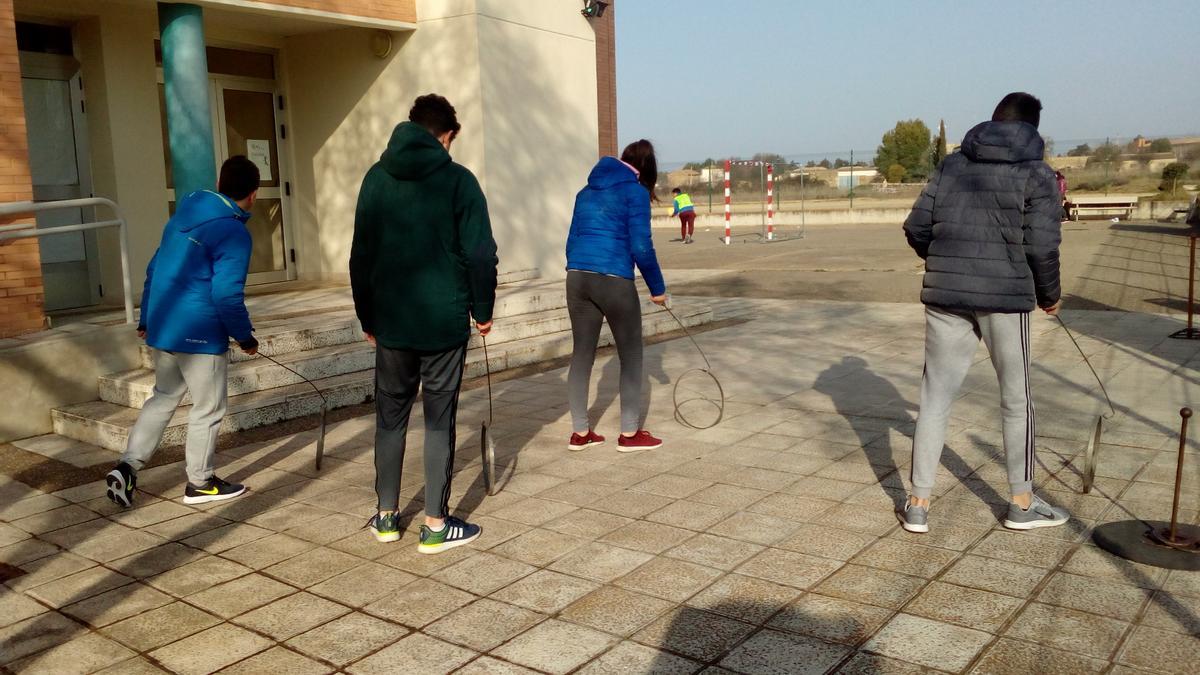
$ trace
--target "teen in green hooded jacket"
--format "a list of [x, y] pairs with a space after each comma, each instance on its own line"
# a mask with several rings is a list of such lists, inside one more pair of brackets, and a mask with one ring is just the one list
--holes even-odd
[[481, 528], [448, 514], [450, 480], [454, 462], [456, 412], [471, 319], [484, 336], [491, 330], [498, 262], [485, 199], [477, 180], [468, 169], [452, 161], [448, 149], [461, 128], [452, 105], [443, 97], [432, 94], [417, 98], [406, 122], [398, 124], [382, 157], [367, 173], [360, 188], [350, 260], [350, 274], [356, 311], [367, 339], [376, 345], [376, 456], [378, 511], [369, 526], [380, 541], [397, 541], [400, 536], [397, 511], [408, 418], [419, 387], [424, 388], [426, 509], [418, 550], [423, 553], [436, 553], [475, 540]]

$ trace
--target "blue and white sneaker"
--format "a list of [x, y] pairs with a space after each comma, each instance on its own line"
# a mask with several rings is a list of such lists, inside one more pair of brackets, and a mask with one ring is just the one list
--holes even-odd
[[1064, 524], [1070, 519], [1070, 514], [1064, 509], [1050, 505], [1037, 495], [1033, 495], [1029, 509], [1022, 509], [1014, 503], [1010, 503], [1007, 517], [1002, 525], [1007, 528], [1017, 530], [1029, 530], [1039, 528], [1059, 526]]
[[450, 516], [445, 519], [443, 528], [435, 532], [426, 525], [422, 524], [420, 528], [420, 538], [418, 546], [418, 552], [424, 554], [436, 554], [474, 541], [481, 533], [481, 527], [475, 524], [470, 524], [456, 517]]
[[910, 502], [908, 502], [902, 511], [898, 512], [903, 529], [910, 532], [917, 533], [928, 533], [929, 529], [928, 524], [928, 508], [915, 505]]

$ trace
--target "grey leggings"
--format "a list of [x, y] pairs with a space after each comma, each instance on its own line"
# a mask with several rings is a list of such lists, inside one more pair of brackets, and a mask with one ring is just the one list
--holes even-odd
[[580, 271], [570, 270], [567, 275], [567, 304], [573, 332], [573, 351], [568, 380], [568, 392], [574, 433], [584, 433], [591, 428], [588, 416], [588, 397], [590, 379], [603, 320], [607, 319], [615, 340], [620, 366], [621, 433], [633, 433], [640, 428], [641, 389], [643, 358], [641, 306], [633, 280]]

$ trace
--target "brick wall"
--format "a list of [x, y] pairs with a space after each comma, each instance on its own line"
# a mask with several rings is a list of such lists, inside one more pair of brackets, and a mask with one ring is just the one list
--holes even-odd
[[[28, 148], [17, 51], [13, 0], [0, 0], [0, 202], [32, 200], [32, 188], [28, 156]], [[36, 238], [0, 241], [0, 338], [40, 330], [44, 325], [43, 292], [39, 247]], [[29, 220], [5, 221], [0, 218], [0, 225]]]
[[599, 155], [618, 155], [617, 118], [617, 100], [616, 79], [614, 5], [609, 7], [602, 18], [592, 20], [596, 38], [597, 79], [598, 93]]
[[415, 23], [417, 19], [416, 0], [261, 0], [269, 3], [303, 9], [318, 10], [327, 12], [380, 19]]

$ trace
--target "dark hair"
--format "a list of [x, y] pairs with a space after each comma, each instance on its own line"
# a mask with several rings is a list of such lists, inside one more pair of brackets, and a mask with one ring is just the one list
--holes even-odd
[[439, 95], [430, 93], [416, 98], [412, 107], [409, 112], [409, 120], [423, 127], [435, 136], [439, 136], [450, 131], [454, 137], [460, 132], [461, 126], [457, 119], [456, 110], [447, 99]]
[[1040, 100], [1030, 94], [1022, 92], [1014, 92], [1005, 96], [997, 105], [992, 116], [992, 121], [1020, 121], [1028, 123], [1035, 127], [1039, 125], [1042, 106]]
[[218, 191], [236, 201], [244, 199], [259, 188], [260, 174], [258, 167], [244, 155], [235, 155], [227, 159], [221, 166], [218, 184]]
[[682, 192], [680, 188], [677, 187], [672, 189], [672, 194], [681, 194]]
[[658, 175], [656, 158], [654, 148], [651, 142], [644, 138], [628, 145], [622, 153], [621, 160], [634, 167], [639, 173], [638, 182], [647, 189], [652, 200], [657, 201], [655, 190]]

